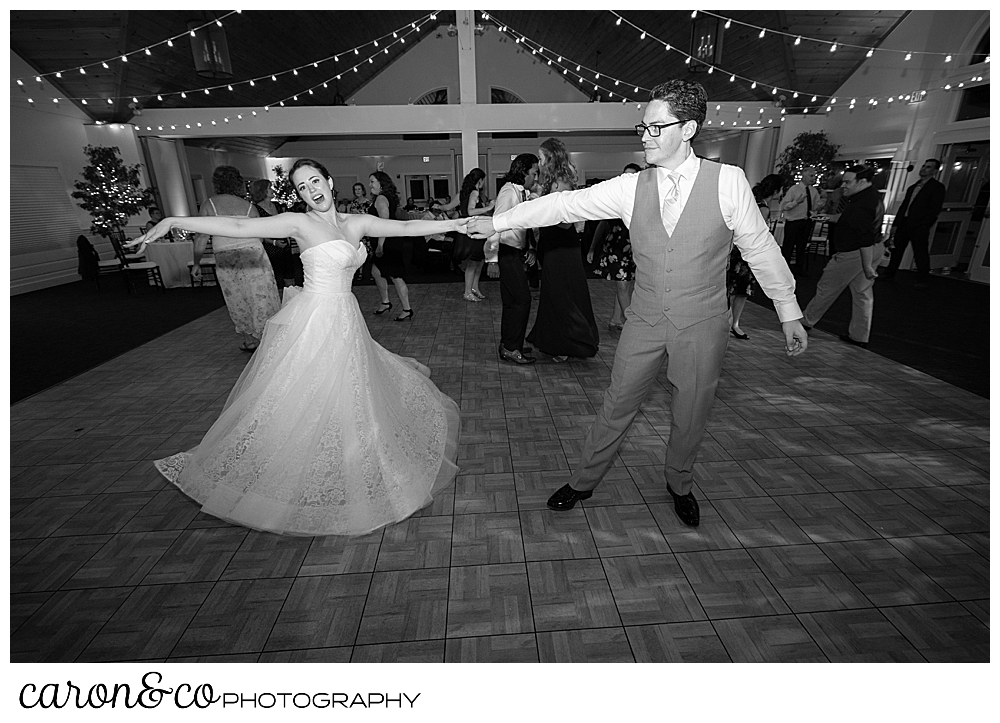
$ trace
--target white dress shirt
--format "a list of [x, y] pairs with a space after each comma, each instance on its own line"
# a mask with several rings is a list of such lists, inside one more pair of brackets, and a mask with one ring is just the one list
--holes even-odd
[[[514, 229], [495, 234], [487, 239], [484, 244], [484, 258], [487, 263], [496, 263], [498, 259], [498, 248], [500, 243], [522, 250], [527, 246], [527, 229]], [[529, 196], [523, 186], [508, 181], [499, 192], [494, 207], [494, 214], [512, 209]]]
[[[719, 188], [720, 209], [726, 225], [734, 234], [733, 240], [767, 296], [773, 300], [780, 322], [802, 318], [802, 314], [794, 294], [794, 279], [758, 208], [742, 168], [723, 164], [720, 169]], [[539, 199], [522, 203], [507, 211], [500, 212], [498, 196], [497, 211], [493, 218], [494, 228], [501, 234], [515, 228], [545, 227], [565, 222], [619, 218], [630, 228], [639, 174], [627, 173], [587, 188], [550, 194]], [[692, 190], [702, 162], [692, 151], [674, 173], [679, 175], [680, 208], [682, 213]], [[668, 170], [659, 166], [656, 170], [662, 214], [663, 199], [662, 195], [669, 186]]]
[[785, 221], [807, 220], [810, 207], [806, 201], [806, 194], [810, 194], [811, 209], [813, 213], [817, 212], [821, 201], [819, 191], [813, 186], [807, 186], [800, 181], [790, 188], [781, 202], [781, 208], [784, 212]]

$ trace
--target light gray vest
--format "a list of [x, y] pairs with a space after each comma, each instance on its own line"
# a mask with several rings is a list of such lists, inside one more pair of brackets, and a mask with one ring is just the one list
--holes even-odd
[[649, 324], [654, 324], [665, 315], [677, 328], [684, 328], [727, 311], [726, 272], [733, 236], [722, 215], [719, 198], [719, 180], [721, 164], [702, 159], [696, 180], [672, 235], [668, 235], [662, 223], [656, 169], [647, 169], [639, 174], [630, 228], [630, 237], [637, 270], [631, 310]]

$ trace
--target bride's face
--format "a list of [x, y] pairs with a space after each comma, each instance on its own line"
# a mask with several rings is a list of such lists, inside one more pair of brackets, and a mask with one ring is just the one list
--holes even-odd
[[295, 171], [291, 180], [293, 185], [300, 197], [309, 207], [319, 211], [328, 211], [333, 205], [335, 201], [332, 179], [324, 178], [318, 169], [308, 166], [303, 166]]

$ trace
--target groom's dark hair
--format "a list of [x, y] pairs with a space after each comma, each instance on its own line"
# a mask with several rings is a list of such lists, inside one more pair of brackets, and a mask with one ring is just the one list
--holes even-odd
[[671, 113], [680, 121], [696, 121], [697, 129], [691, 141], [697, 136], [705, 120], [707, 112], [707, 92], [701, 84], [693, 81], [683, 80], [672, 80], [656, 86], [650, 91], [650, 102], [655, 100], [665, 102], [669, 105]]
[[528, 153], [521, 153], [512, 162], [508, 173], [504, 176], [503, 181], [517, 184], [523, 186], [526, 174], [530, 171], [531, 167], [539, 162], [538, 158], [534, 154]]

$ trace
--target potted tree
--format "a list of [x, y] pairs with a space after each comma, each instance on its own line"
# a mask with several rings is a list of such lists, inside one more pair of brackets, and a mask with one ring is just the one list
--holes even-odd
[[803, 169], [811, 166], [816, 168], [818, 185], [823, 188], [832, 173], [832, 163], [840, 147], [830, 142], [825, 131], [813, 132], [802, 132], [779, 154], [777, 173], [783, 177], [786, 188], [797, 182]]
[[83, 170], [83, 180], [74, 181], [75, 190], [71, 195], [81, 201], [77, 204], [91, 215], [92, 223], [90, 229], [91, 233], [108, 238], [117, 233], [121, 239], [129, 219], [154, 203], [151, 191], [140, 186], [139, 164], [125, 165], [119, 155], [119, 148], [88, 145], [84, 150], [90, 162]]

